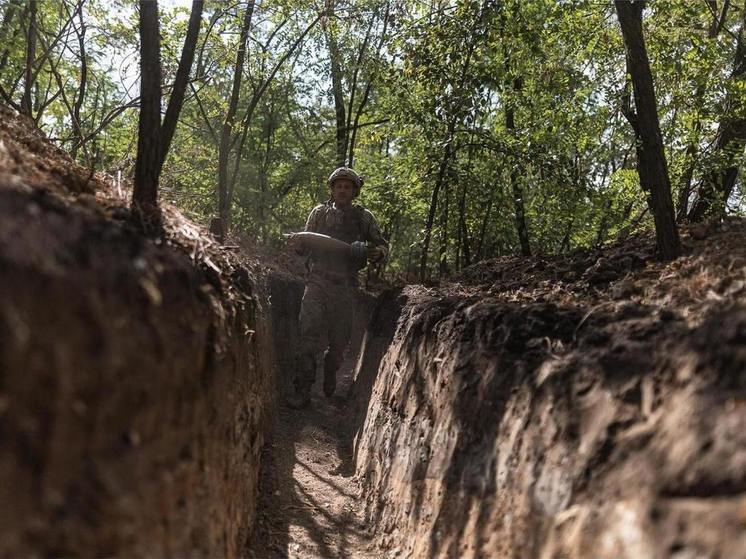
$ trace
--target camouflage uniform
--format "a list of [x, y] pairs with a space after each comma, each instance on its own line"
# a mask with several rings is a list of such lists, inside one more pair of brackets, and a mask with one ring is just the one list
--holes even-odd
[[[357, 273], [366, 262], [355, 262], [351, 259], [327, 254], [314, 254], [311, 258], [311, 265], [302, 301], [299, 320], [301, 340], [294, 382], [296, 393], [307, 393], [315, 380], [316, 356], [321, 350], [326, 349], [324, 356], [324, 392], [328, 395], [333, 394], [337, 369], [341, 364], [345, 350], [350, 338], [357, 283]], [[356, 203], [345, 209], [339, 209], [330, 201], [314, 207], [308, 218], [305, 230], [327, 235], [345, 242], [363, 241], [387, 250], [388, 246], [372, 213]], [[329, 345], [324, 348], [325, 338]]]

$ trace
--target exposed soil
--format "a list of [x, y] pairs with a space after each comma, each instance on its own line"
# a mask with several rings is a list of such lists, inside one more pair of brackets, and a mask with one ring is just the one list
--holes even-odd
[[52, 146], [21, 117], [0, 106], [0, 326], [0, 526], [0, 557], [78, 556], [244, 556], [255, 519], [260, 457], [272, 387], [270, 343], [261, 305], [261, 280], [256, 266], [219, 247], [209, 235], [168, 206], [163, 207], [164, 234], [156, 238], [145, 237], [127, 209], [128, 191], [118, 192], [104, 175], [90, 175]]
[[365, 346], [355, 383], [373, 387], [363, 425], [356, 435], [355, 460], [376, 541], [406, 557], [630, 557], [746, 557], [746, 408], [743, 397], [746, 386], [746, 223], [737, 220], [684, 232], [688, 254], [666, 265], [653, 260], [653, 239], [642, 237], [603, 249], [600, 253], [553, 259], [503, 258], [464, 271], [461, 281], [436, 288], [408, 287], [377, 311], [397, 317], [395, 333], [382, 331], [370, 357]]

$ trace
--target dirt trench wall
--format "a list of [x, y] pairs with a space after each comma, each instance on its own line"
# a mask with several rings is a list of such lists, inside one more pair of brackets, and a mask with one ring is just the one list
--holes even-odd
[[0, 191], [0, 479], [0, 556], [244, 556], [255, 514], [259, 458], [271, 388], [271, 352], [256, 280], [248, 269], [236, 267], [230, 276], [216, 274], [215, 265], [194, 263], [188, 253], [166, 241], [149, 241], [130, 227], [127, 210], [105, 212], [91, 199], [73, 201], [4, 176]]
[[385, 302], [388, 308], [377, 312], [399, 315], [391, 345], [380, 362], [364, 424], [356, 445], [356, 465], [367, 499], [367, 514], [382, 545], [405, 557], [628, 558], [679, 557], [744, 557], [746, 548], [746, 310], [743, 299], [713, 304], [695, 327], [677, 313], [626, 301], [612, 302], [586, 316], [586, 309], [540, 302], [515, 304], [494, 298], [467, 297], [414, 287]]

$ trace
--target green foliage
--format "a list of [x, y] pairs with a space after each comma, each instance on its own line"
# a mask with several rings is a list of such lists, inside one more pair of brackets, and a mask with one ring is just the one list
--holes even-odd
[[[318, 4], [305, 1], [270, 0], [256, 4], [229, 164], [236, 177], [232, 206], [232, 228], [263, 242], [279, 245], [282, 232], [301, 229], [312, 206], [327, 198], [325, 182], [335, 160], [335, 118], [327, 34], [336, 36], [351, 126], [359, 118], [354, 147], [355, 168], [367, 179], [360, 200], [375, 213], [392, 242], [389, 272], [412, 275], [418, 263], [435, 184], [441, 180], [432, 233], [431, 273], [460, 267], [477, 259], [519, 251], [513, 186], [520, 189], [533, 252], [553, 253], [588, 247], [652, 226], [635, 168], [634, 135], [620, 109], [626, 83], [624, 49], [612, 4], [588, 0], [455, 0], [449, 3], [376, 0], [337, 1], [286, 60], [282, 58], [318, 14]], [[675, 200], [693, 191], [704, 177], [730, 165], [743, 166], [743, 144], [717, 150], [715, 138], [722, 121], [746, 116], [746, 82], [732, 76], [737, 43], [743, 22], [742, 6], [731, 6], [721, 26], [713, 27], [712, 3], [683, 0], [655, 0], [645, 12], [645, 32]], [[207, 2], [188, 94], [162, 178], [162, 195], [206, 223], [216, 212], [218, 138], [229, 100], [241, 20], [247, 2]], [[137, 96], [137, 15], [130, 2], [84, 1], [85, 49], [90, 74], [81, 110], [81, 133], [92, 138], [75, 153], [79, 161], [111, 171], [132, 169], [137, 128], [136, 110], [128, 109], [107, 122], [108, 115]], [[40, 126], [66, 149], [76, 149], [69, 107], [79, 92], [81, 53], [74, 27], [65, 23], [77, 5], [71, 0], [40, 1], [39, 27], [47, 42], [63, 31], [46, 60], [38, 46], [37, 118]], [[0, 84], [14, 102], [20, 100], [25, 62], [23, 2], [7, 0], [0, 5], [0, 18], [14, 5], [17, 12], [1, 30]], [[175, 75], [188, 18], [189, 3], [161, 3], [164, 85]], [[741, 181], [730, 205], [740, 210]], [[54, 71], [60, 74], [64, 96], [59, 90]]]

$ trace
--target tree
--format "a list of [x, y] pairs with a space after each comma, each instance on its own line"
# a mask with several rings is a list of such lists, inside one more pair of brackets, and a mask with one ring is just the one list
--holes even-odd
[[230, 99], [221, 130], [218, 166], [218, 204], [219, 214], [217, 220], [213, 221], [211, 229], [222, 242], [227, 232], [230, 206], [228, 170], [232, 135], [238, 105], [249, 31], [254, 8], [254, 1], [250, 0], [245, 10], [240, 31], [240, 37], [236, 55]]
[[135, 170], [132, 207], [145, 215], [152, 215], [157, 209], [157, 196], [161, 154], [160, 141], [161, 113], [161, 82], [160, 40], [157, 1], [147, 0], [140, 0], [140, 8], [141, 72], [140, 76], [141, 86], [137, 156]]
[[26, 37], [26, 62], [25, 69], [24, 88], [20, 106], [20, 112], [32, 118], [33, 109], [32, 98], [32, 92], [35, 81], [34, 78], [34, 65], [36, 58], [37, 28], [37, 4], [36, 0], [29, 0], [29, 9], [26, 18], [27, 22]]
[[[454, 144], [456, 128], [465, 116], [462, 106], [452, 107], [448, 120], [446, 131], [442, 143], [443, 149], [432, 191], [424, 232], [420, 257], [419, 276], [421, 281], [427, 277], [427, 266], [431, 237], [437, 209], [440, 190], [444, 186], [448, 168], [454, 153]], [[448, 85], [453, 89], [457, 104], [462, 96], [469, 96], [465, 89], [474, 53], [481, 36], [482, 27], [488, 6], [488, 2], [483, 2], [472, 15], [469, 38], [466, 48], [466, 54], [462, 60], [456, 78]]]
[[[697, 156], [699, 152], [702, 132], [702, 112], [705, 102], [705, 95], [712, 76], [712, 72], [709, 65], [702, 74], [701, 78], [697, 81], [697, 86], [693, 96], [693, 103], [695, 115], [684, 156], [684, 170], [681, 174], [677, 206], [677, 220], [681, 221], [687, 218], [689, 203], [692, 192], [692, 182], [698, 161]], [[717, 0], [707, 0], [711, 16], [711, 20], [707, 32], [707, 39], [710, 43], [717, 38], [724, 26], [730, 7], [730, 0], [724, 0], [722, 8], [718, 9]]]
[[190, 72], [192, 66], [199, 33], [204, 5], [204, 0], [193, 0], [189, 23], [172, 89], [171, 95], [162, 124], [159, 166], [162, 168], [168, 153], [179, 118], [189, 80]]
[[[625, 76], [637, 77], [611, 6], [591, 0], [568, 2], [504, 0], [497, 2], [341, 1], [316, 2], [271, 0], [253, 5], [250, 24], [241, 35], [250, 1], [207, 3], [204, 29], [198, 27], [201, 9], [161, 3], [158, 7], [162, 104], [142, 133], [159, 146], [157, 160], [144, 166], [159, 174], [149, 200], [168, 199], [208, 224], [211, 217], [263, 242], [280, 243], [280, 233], [302, 227], [309, 207], [323, 200], [330, 165], [351, 164], [367, 178], [360, 200], [377, 215], [393, 241], [387, 272], [415, 277], [442, 276], [478, 260], [508, 254], [567, 252], [658, 227], [662, 213], [655, 208], [656, 182], [646, 172], [651, 158], [642, 129], [645, 92]], [[140, 106], [135, 64], [140, 47], [135, 10], [113, 11], [107, 0], [6, 0], [0, 8], [0, 100], [18, 111], [30, 112], [39, 129], [83, 164], [127, 177], [135, 171], [139, 114], [128, 109]], [[654, 106], [668, 173], [679, 212], [696, 219], [744, 212], [740, 172], [744, 162], [743, 3], [730, 0], [658, 0], [647, 4], [650, 21], [642, 43], [651, 54], [648, 72], [655, 77]]]
[[161, 124], [161, 71], [160, 38], [158, 15], [158, 4], [156, 0], [140, 0], [140, 9], [141, 71], [140, 77], [141, 87], [137, 158], [136, 158], [132, 208], [148, 220], [155, 216], [158, 206], [158, 182], [184, 98], [184, 94], [197, 40], [203, 6], [203, 0], [193, 0], [189, 28], [182, 52], [179, 68], [166, 113], [166, 121]]
[[662, 259], [674, 259], [680, 254], [681, 248], [675, 221], [668, 170], [661, 135], [652, 76], [642, 29], [642, 12], [646, 2], [638, 0], [627, 1], [615, 0], [615, 4], [627, 53], [627, 67], [632, 80], [636, 113], [627, 110], [626, 115], [639, 140], [636, 145], [638, 158], [637, 166], [642, 188], [650, 194], [649, 206], [654, 217], [658, 250]]
[[[343, 166], [346, 164], [347, 150], [346, 111], [342, 80], [341, 56], [334, 26], [326, 22], [324, 28], [330, 60], [332, 86], [336, 123], [335, 131], [336, 135], [336, 166]], [[334, 18], [334, 5], [333, 0], [327, 0], [327, 9], [328, 17]]]
[[[741, 11], [742, 19], [738, 34], [731, 76], [733, 87], [726, 100], [726, 110], [717, 132], [714, 151], [723, 161], [703, 177], [698, 193], [698, 197], [689, 214], [689, 220], [693, 222], [701, 221], [709, 215], [723, 215], [739, 174], [738, 156], [746, 142], [746, 118], [742, 99], [738, 92], [742, 92], [746, 78], [746, 6]], [[720, 20], [724, 22], [726, 6]]]

